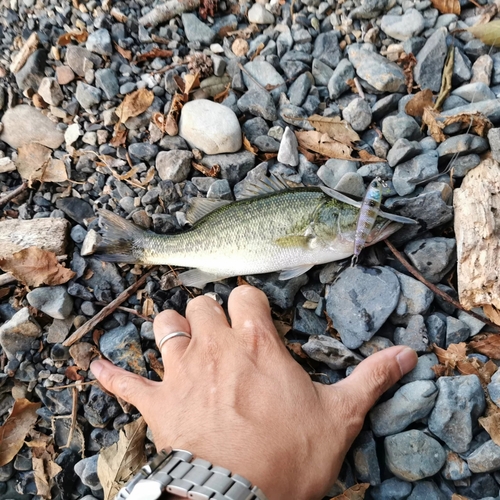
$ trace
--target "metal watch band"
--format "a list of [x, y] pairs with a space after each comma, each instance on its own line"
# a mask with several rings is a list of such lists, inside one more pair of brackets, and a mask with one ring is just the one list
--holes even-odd
[[192, 453], [184, 450], [170, 449], [162, 451], [153, 457], [118, 493], [114, 500], [157, 500], [165, 492], [178, 497], [196, 500], [267, 500], [262, 491], [256, 486], [252, 487], [251, 482], [236, 474], [232, 475], [230, 471], [222, 467], [214, 466], [208, 461], [194, 457]]

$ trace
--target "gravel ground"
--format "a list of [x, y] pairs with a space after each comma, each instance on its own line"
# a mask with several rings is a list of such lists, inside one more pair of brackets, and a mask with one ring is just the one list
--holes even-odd
[[[4, 423], [17, 399], [40, 403], [31, 437], [45, 435], [51, 460], [61, 467], [43, 494], [33, 472], [41, 458], [26, 443], [0, 471], [0, 499], [105, 499], [97, 473], [98, 452], [119, 440], [119, 430], [139, 417], [135, 409], [125, 408], [94, 384], [87, 364], [96, 349], [120, 365], [156, 380], [159, 357], [148, 317], [170, 307], [182, 313], [190, 296], [210, 292], [225, 305], [237, 278], [210, 284], [200, 291], [179, 287], [168, 267], [155, 269], [145, 284], [70, 349], [61, 343], [146, 272], [137, 265], [103, 263], [91, 255], [100, 227], [95, 211], [104, 207], [160, 234], [184, 229], [189, 199], [196, 197], [238, 200], [248, 181], [262, 174], [279, 174], [289, 185], [326, 186], [359, 197], [377, 174], [387, 181], [384, 204], [390, 211], [418, 220], [418, 225], [402, 229], [390, 239], [425, 278], [454, 297], [457, 253], [453, 229], [453, 190], [486, 153], [500, 160], [500, 52], [473, 37], [467, 28], [497, 13], [496, 3], [460, 1], [461, 14], [441, 14], [429, 0], [301, 0], [258, 3], [205, 0], [201, 8], [162, 18], [155, 2], [28, 0], [2, 0], [0, 15], [0, 195], [30, 179], [38, 179], [1, 207], [0, 221], [66, 220], [54, 251], [75, 275], [57, 286], [25, 286], [13, 280], [0, 287], [0, 423]], [[438, 378], [431, 368], [439, 362], [431, 345], [446, 348], [485, 332], [485, 324], [447, 303], [405, 270], [383, 243], [364, 251], [356, 268], [346, 260], [318, 267], [288, 281], [278, 281], [278, 274], [244, 276], [245, 281], [265, 291], [296, 358], [314, 379], [329, 385], [347, 376], [364, 357], [395, 344], [409, 345], [419, 353], [419, 364], [373, 409], [328, 498], [358, 483], [370, 483], [366, 499], [450, 500], [454, 493], [473, 499], [500, 498], [500, 449], [478, 422], [488, 406], [500, 406], [500, 371], [486, 384], [478, 376], [453, 373]], [[493, 123], [487, 137], [478, 136], [470, 127], [447, 126], [447, 139], [437, 142], [422, 126], [422, 118], [406, 113], [410, 94], [427, 89], [438, 95], [450, 46], [454, 55], [450, 95], [443, 101], [443, 117], [476, 110]], [[307, 118], [314, 115], [345, 120], [360, 135], [356, 147], [381, 160], [366, 163], [358, 159], [330, 159], [298, 149], [294, 131], [314, 130]], [[199, 73], [201, 83], [192, 90], [178, 122], [179, 135], [164, 126], [174, 98], [187, 75]], [[128, 95], [131, 102], [148, 95], [147, 106], [127, 119], [117, 108]], [[467, 359], [488, 363], [486, 355], [473, 353]], [[76, 426], [66, 418], [77, 408]], [[53, 390], [74, 383], [78, 389]]]

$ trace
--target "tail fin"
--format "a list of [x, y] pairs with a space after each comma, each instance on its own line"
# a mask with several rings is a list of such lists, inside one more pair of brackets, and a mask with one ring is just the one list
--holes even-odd
[[142, 244], [146, 231], [138, 227], [134, 224], [107, 210], [103, 209], [99, 211], [101, 225], [103, 229], [103, 237], [95, 251], [96, 257], [104, 261], [114, 262], [135, 263], [140, 263], [143, 252]]

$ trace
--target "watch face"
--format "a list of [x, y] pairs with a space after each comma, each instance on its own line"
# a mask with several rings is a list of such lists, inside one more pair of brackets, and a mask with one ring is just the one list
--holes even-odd
[[127, 500], [155, 500], [159, 499], [162, 494], [161, 486], [158, 482], [146, 479], [143, 479], [136, 484], [130, 495]]

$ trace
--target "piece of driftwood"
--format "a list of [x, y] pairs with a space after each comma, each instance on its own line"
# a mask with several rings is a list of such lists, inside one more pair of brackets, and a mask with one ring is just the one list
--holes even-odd
[[168, 0], [164, 3], [159, 5], [143, 16], [138, 20], [141, 25], [154, 27], [184, 13], [199, 8], [200, 4], [200, 0]]
[[53, 252], [57, 255], [62, 255], [66, 253], [66, 247], [70, 224], [66, 219], [58, 218], [38, 218], [40, 219], [24, 220], [15, 219], [0, 221], [0, 257], [4, 257], [28, 247], [35, 246]]
[[491, 305], [500, 310], [500, 165], [492, 159], [487, 159], [478, 166], [467, 173], [460, 188], [454, 191], [455, 231], [457, 246], [458, 270], [458, 289], [460, 302], [467, 309], [482, 306]]
[[38, 45], [39, 41], [38, 35], [34, 32], [33, 32], [22, 47], [17, 53], [14, 57], [10, 66], [10, 71], [15, 74], [19, 72], [22, 68], [31, 54], [34, 53]]

